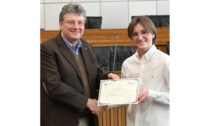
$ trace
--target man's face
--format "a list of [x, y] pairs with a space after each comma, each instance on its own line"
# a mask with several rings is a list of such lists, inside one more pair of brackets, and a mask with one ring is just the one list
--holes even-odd
[[59, 23], [61, 31], [64, 36], [68, 41], [73, 42], [74, 42], [81, 38], [84, 32], [85, 24], [84, 17], [82, 15], [78, 15], [73, 13], [69, 13], [65, 15], [64, 16], [64, 20]]

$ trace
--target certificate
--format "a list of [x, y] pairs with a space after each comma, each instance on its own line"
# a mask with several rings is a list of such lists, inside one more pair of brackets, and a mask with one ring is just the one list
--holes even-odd
[[139, 78], [122, 78], [124, 79], [112, 80], [101, 80], [100, 83], [99, 95], [98, 100], [98, 104], [99, 106], [110, 105], [115, 105], [132, 104], [137, 104], [137, 96], [139, 93], [140, 87], [140, 83]]

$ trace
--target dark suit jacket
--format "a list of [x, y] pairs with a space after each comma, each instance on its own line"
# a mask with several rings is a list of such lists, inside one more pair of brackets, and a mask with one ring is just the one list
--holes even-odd
[[[73, 53], [67, 46], [64, 42], [59, 32], [59, 35], [55, 38], [42, 43], [41, 46], [41, 126], [77, 126], [79, 118], [85, 113], [89, 115], [91, 126], [98, 126], [98, 121], [96, 116], [91, 114], [91, 113], [86, 107], [87, 102], [88, 98], [84, 94], [84, 90], [80, 72], [75, 59]], [[99, 84], [100, 79], [107, 79], [107, 73], [103, 73], [98, 66], [94, 51], [91, 45], [86, 41], [81, 39], [82, 45], [80, 52], [84, 61], [85, 66], [87, 73], [90, 88], [91, 98], [97, 98], [96, 90]]]

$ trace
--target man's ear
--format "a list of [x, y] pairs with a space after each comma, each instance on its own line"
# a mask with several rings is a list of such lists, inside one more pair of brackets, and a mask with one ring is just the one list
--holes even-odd
[[60, 31], [61, 29], [62, 31], [62, 24], [63, 26], [62, 22], [59, 22]]

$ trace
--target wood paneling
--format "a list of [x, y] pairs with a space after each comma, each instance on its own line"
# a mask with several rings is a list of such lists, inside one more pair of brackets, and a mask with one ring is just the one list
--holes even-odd
[[[117, 41], [119, 46], [129, 46], [134, 45], [130, 38], [128, 37], [127, 33], [127, 29], [85, 29], [85, 30], [84, 34], [82, 38], [86, 40], [92, 44], [94, 46], [114, 46], [116, 42], [116, 34], [118, 34], [118, 39]], [[170, 38], [170, 31], [169, 27], [157, 27], [157, 35], [156, 44], [157, 48], [163, 51], [164, 52], [166, 52], [166, 43]], [[57, 30], [53, 30], [55, 31], [40, 31], [40, 42], [42, 42], [54, 37], [60, 32]]]
[[123, 106], [123, 107], [110, 108], [105, 111], [102, 115], [98, 117], [99, 121], [99, 126], [126, 126], [126, 116], [127, 106]]
[[[130, 39], [127, 34], [127, 29], [86, 29], [82, 38], [86, 40], [92, 44], [94, 46], [114, 46], [116, 42], [116, 33], [118, 33], [118, 45], [127, 46], [133, 45], [133, 43]], [[126, 124], [126, 114], [127, 108], [125, 105], [124, 107], [112, 108], [106, 110], [102, 115], [98, 117], [99, 122], [99, 126], [125, 126]], [[163, 51], [163, 52], [167, 52], [166, 43], [170, 38], [169, 29], [170, 31], [169, 27], [158, 27], [157, 30], [157, 35], [156, 44], [157, 48]], [[42, 42], [54, 37], [60, 32], [56, 30], [57, 31], [40, 31], [40, 42]], [[115, 73], [119, 75], [120, 75], [120, 71], [116, 71]]]

